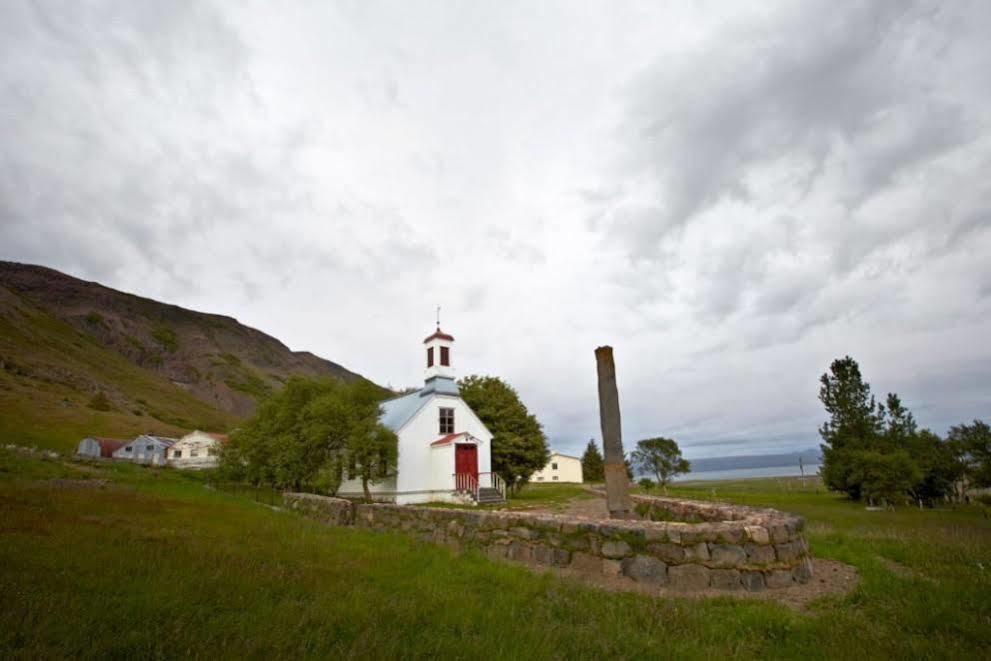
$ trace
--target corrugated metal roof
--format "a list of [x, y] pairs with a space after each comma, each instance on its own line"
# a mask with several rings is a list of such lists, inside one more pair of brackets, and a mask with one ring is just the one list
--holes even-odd
[[425, 405], [428, 398], [421, 396], [422, 391], [416, 391], [403, 396], [384, 401], [381, 405], [383, 410], [379, 420], [382, 424], [393, 431], [397, 431]]

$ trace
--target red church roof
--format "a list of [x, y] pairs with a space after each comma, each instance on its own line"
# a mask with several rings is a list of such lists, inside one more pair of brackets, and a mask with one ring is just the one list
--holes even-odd
[[424, 344], [434, 339], [440, 339], [450, 341], [454, 341], [454, 337], [444, 332], [438, 327], [436, 331], [431, 335], [424, 339]]
[[431, 446], [438, 446], [447, 444], [452, 442], [459, 437], [467, 435], [467, 432], [461, 432], [457, 433], [451, 433], [444, 436], [438, 439], [431, 443]]

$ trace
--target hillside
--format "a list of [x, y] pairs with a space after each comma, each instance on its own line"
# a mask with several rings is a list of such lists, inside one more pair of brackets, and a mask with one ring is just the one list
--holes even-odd
[[227, 317], [202, 313], [120, 292], [46, 268], [0, 261], [0, 442], [30, 443], [67, 450], [84, 434], [127, 435], [148, 431], [175, 433], [194, 428], [225, 430], [253, 411], [257, 401], [293, 375], [322, 376], [350, 379], [362, 378], [336, 364], [308, 353], [291, 351], [278, 340]]

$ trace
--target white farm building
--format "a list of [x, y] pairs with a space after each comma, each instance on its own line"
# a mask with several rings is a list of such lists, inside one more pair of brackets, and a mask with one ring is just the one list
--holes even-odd
[[531, 482], [550, 482], [583, 483], [583, 474], [581, 462], [579, 458], [554, 452], [545, 467], [532, 475]]
[[158, 465], [164, 465], [166, 460], [165, 453], [167, 449], [177, 442], [177, 439], [144, 434], [119, 448], [112, 453], [113, 458], [130, 460], [139, 463]]
[[218, 463], [220, 446], [227, 441], [227, 436], [223, 434], [204, 432], [195, 430], [180, 439], [166, 450], [166, 457], [169, 464], [180, 469], [201, 469], [215, 467]]
[[[391, 472], [391, 476], [369, 485], [373, 499], [405, 504], [439, 501], [458, 502], [497, 502], [505, 499], [505, 487], [499, 477], [492, 472], [490, 459], [492, 434], [460, 396], [452, 364], [453, 337], [438, 329], [424, 340], [425, 382], [421, 389], [383, 402], [380, 421], [398, 436], [398, 454], [396, 470]], [[361, 479], [350, 479], [346, 476], [337, 494], [346, 497], [363, 497]]]

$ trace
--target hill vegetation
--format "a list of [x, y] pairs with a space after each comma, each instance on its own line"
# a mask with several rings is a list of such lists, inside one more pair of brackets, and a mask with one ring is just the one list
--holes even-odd
[[147, 432], [176, 436], [194, 428], [226, 432], [254, 410], [259, 400], [278, 389], [293, 375], [332, 377], [352, 382], [362, 377], [309, 353], [293, 352], [273, 338], [226, 317], [195, 312], [127, 294], [40, 267], [0, 261], [0, 442], [69, 451], [85, 435], [130, 437]]

